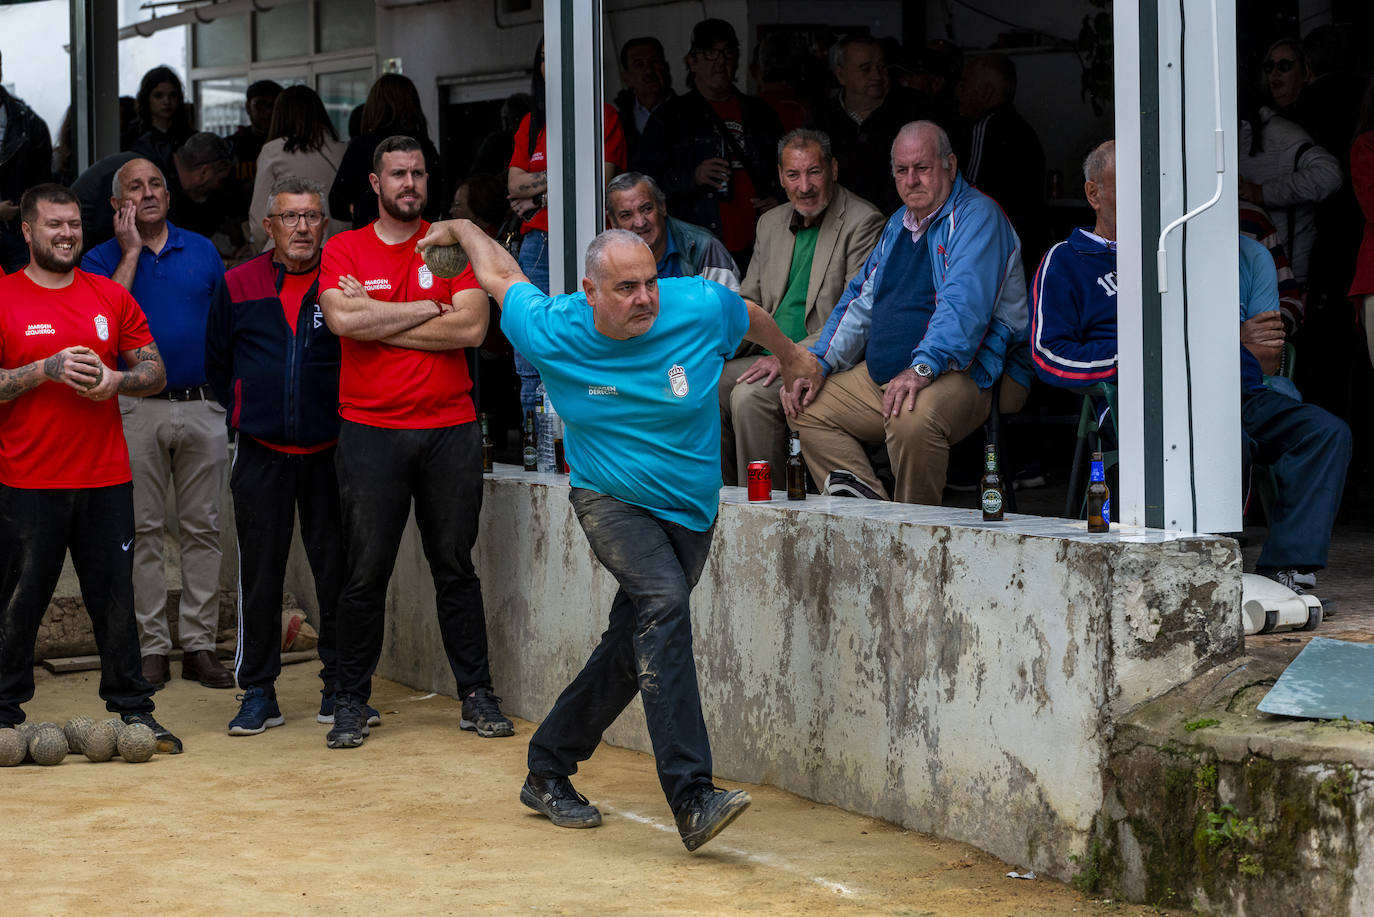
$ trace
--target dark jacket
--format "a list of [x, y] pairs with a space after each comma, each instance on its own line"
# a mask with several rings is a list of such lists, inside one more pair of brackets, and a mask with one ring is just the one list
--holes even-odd
[[[666, 195], [668, 211], [678, 218], [705, 227], [718, 236], [722, 235], [718, 192], [696, 184], [692, 174], [704, 159], [720, 157], [722, 137], [718, 119], [708, 101], [694, 89], [664, 102], [651, 116], [641, 139], [637, 159], [631, 160], [631, 167], [654, 177]], [[739, 98], [744, 136], [744, 165], [760, 197], [784, 198], [777, 177], [777, 144], [781, 136], [781, 127], [777, 114], [762, 99], [740, 93]]]
[[960, 171], [969, 183], [996, 201], [1001, 206], [1021, 240], [1027, 277], [1032, 274], [1041, 256], [1050, 244], [1044, 198], [1046, 159], [1035, 129], [1008, 103], [993, 108], [972, 123], [966, 145], [958, 161]]
[[[613, 103], [619, 115], [621, 128], [625, 138], [628, 159], [631, 163], [635, 162], [643, 135], [638, 129], [635, 114], [636, 98], [632, 90], [624, 88], [616, 96]], [[676, 96], [674, 90], [668, 89], [664, 99], [660, 106]]]
[[303, 298], [295, 336], [291, 334], [279, 295], [286, 269], [268, 251], [226, 272], [222, 293], [212, 304], [207, 324], [205, 368], [208, 381], [226, 412], [229, 426], [273, 444], [308, 447], [336, 440], [339, 432], [338, 396], [341, 355], [339, 339], [329, 330], [318, 305], [318, 281]]
[[[0, 103], [6, 111], [7, 123], [3, 142], [0, 146], [0, 200], [8, 200], [17, 206], [26, 189], [52, 180], [52, 146], [47, 124], [21, 100], [0, 89]], [[21, 268], [28, 260], [27, 248], [23, 240], [20, 217], [0, 226], [0, 266], [9, 272]]]
[[894, 87], [878, 108], [860, 126], [845, 110], [838, 96], [826, 100], [813, 111], [808, 127], [825, 132], [830, 138], [834, 155], [839, 165], [839, 182], [855, 194], [873, 204], [886, 218], [903, 204], [896, 190], [891, 168], [891, 146], [900, 128], [909, 122], [931, 117], [923, 98], [901, 87]]

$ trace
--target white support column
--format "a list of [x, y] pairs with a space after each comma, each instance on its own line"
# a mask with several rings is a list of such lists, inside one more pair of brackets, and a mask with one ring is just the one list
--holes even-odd
[[[1181, 531], [1226, 532], [1241, 528], [1241, 458], [1239, 410], [1239, 339], [1234, 0], [1215, 0], [1217, 32], [1214, 36], [1213, 0], [1184, 0], [1183, 4], [1158, 0], [1117, 0], [1115, 7], [1118, 264], [1120, 494], [1117, 502], [1120, 521]], [[1170, 233], [1165, 240], [1165, 293], [1160, 294], [1157, 252], [1160, 229], [1214, 198], [1217, 187], [1216, 99], [1220, 96], [1224, 163], [1220, 196], [1216, 203]]]
[[604, 226], [601, 0], [545, 0], [544, 9], [547, 118], [548, 207], [550, 228], [550, 292], [557, 294], [580, 290], [583, 256], [588, 245]]

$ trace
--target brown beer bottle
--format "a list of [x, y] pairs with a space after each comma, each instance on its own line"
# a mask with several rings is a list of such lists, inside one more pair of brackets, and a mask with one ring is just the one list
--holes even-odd
[[489, 430], [489, 419], [487, 413], [481, 413], [480, 418], [481, 438], [483, 473], [492, 473], [494, 465], [494, 444], [490, 437]]
[[985, 448], [985, 470], [980, 484], [982, 516], [984, 521], [1003, 521], [1004, 485], [999, 471], [995, 444], [988, 444]]
[[1087, 531], [1091, 533], [1105, 533], [1110, 531], [1111, 511], [1109, 489], [1105, 480], [1103, 454], [1095, 451], [1092, 455], [1090, 478], [1087, 494]]
[[525, 427], [523, 441], [523, 470], [529, 472], [536, 471], [538, 462], [538, 449], [534, 411], [527, 410], [525, 416]]
[[806, 500], [805, 469], [801, 454], [801, 449], [798, 431], [789, 431], [789, 453], [785, 464], [786, 472], [787, 496], [789, 500]]

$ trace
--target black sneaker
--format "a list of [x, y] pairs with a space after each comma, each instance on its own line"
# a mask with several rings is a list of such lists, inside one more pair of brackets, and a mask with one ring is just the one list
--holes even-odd
[[583, 796], [574, 789], [567, 777], [542, 778], [529, 773], [518, 796], [524, 805], [548, 817], [556, 826], [570, 828], [591, 828], [601, 825], [601, 813]]
[[711, 787], [702, 791], [682, 806], [675, 815], [676, 823], [682, 840], [688, 851], [694, 851], [716, 836], [746, 809], [752, 803], [749, 794], [742, 790], [727, 790]]
[[327, 748], [352, 748], [360, 746], [371, 732], [366, 721], [365, 705], [350, 696], [340, 695], [337, 699], [334, 712], [334, 724], [326, 738]]
[[858, 479], [853, 473], [846, 470], [838, 469], [827, 475], [823, 491], [825, 495], [832, 496], [858, 498], [873, 500], [884, 500], [883, 496]]
[[[322, 698], [319, 712], [317, 716], [317, 722], [323, 724], [334, 724], [334, 711], [336, 703], [336, 696], [334, 692], [322, 690]], [[370, 705], [365, 705], [366, 721], [369, 727], [379, 726], [381, 722], [379, 711]]]
[[514, 727], [512, 721], [503, 714], [499, 707], [500, 698], [494, 695], [489, 688], [478, 688], [473, 690], [462, 702], [460, 729], [477, 732], [482, 738], [514, 736]]
[[156, 751], [161, 754], [175, 755], [183, 752], [183, 746], [182, 741], [155, 720], [151, 713], [127, 713], [120, 716], [125, 725], [142, 724], [147, 726], [153, 731], [156, 741]]

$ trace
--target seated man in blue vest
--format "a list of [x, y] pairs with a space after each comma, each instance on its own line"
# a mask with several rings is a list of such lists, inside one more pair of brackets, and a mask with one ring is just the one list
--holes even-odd
[[[1285, 340], [1274, 257], [1263, 245], [1239, 235], [1240, 264], [1241, 421], [1245, 461], [1268, 465], [1274, 473], [1278, 493], [1271, 511], [1270, 530], [1255, 570], [1300, 593], [1315, 588], [1315, 572], [1326, 566], [1332, 528], [1340, 502], [1351, 451], [1351, 434], [1345, 423], [1319, 407], [1304, 403], [1290, 380], [1277, 376]], [[1048, 384], [1075, 389], [1100, 380], [1114, 382], [1117, 350], [1116, 323], [1115, 165], [1113, 144], [1108, 140], [1085, 160], [1085, 192], [1098, 217], [1093, 230], [1080, 229], [1046, 253], [1034, 280], [1031, 336], [1034, 364], [1039, 377]]]
[[653, 253], [659, 278], [699, 276], [720, 284], [733, 291], [739, 291], [740, 277], [737, 265], [724, 245], [706, 229], [668, 216], [665, 194], [652, 177], [638, 172], [625, 172], [613, 178], [606, 188], [606, 209], [610, 227], [631, 231], [642, 238]]
[[[885, 442], [893, 468], [896, 501], [939, 505], [944, 487], [950, 446], [978, 428], [990, 413], [993, 384], [999, 384], [1005, 369], [1016, 381], [1017, 402], [1023, 400], [1030, 373], [1006, 354], [1023, 340], [1027, 321], [1025, 279], [1020, 260], [1020, 241], [997, 204], [967, 184], [959, 174], [947, 133], [932, 122], [916, 121], [901, 128], [892, 147], [893, 177], [904, 204], [888, 221], [877, 246], [846, 289], [813, 345], [810, 372], [782, 395], [784, 409], [800, 434], [803, 453], [815, 481], [826, 481], [827, 494], [887, 498], [863, 446]], [[1003, 411], [1020, 408], [1004, 401]]]

